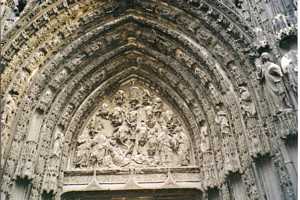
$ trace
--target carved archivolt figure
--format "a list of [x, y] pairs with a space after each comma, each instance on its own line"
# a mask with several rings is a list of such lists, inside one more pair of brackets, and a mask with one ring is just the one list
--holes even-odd
[[55, 137], [53, 147], [53, 154], [59, 157], [62, 151], [64, 140], [64, 135], [62, 131], [58, 128], [56, 132], [55, 133]]
[[240, 100], [241, 108], [243, 112], [243, 114], [247, 117], [252, 117], [256, 114], [256, 110], [255, 105], [252, 101], [251, 98], [251, 96], [247, 88], [243, 86], [242, 86], [240, 87], [239, 88], [240, 96]]
[[201, 143], [200, 147], [202, 152], [207, 152], [210, 148], [209, 138], [208, 133], [208, 127], [205, 125], [203, 125], [200, 130], [201, 139]]
[[289, 82], [290, 85], [295, 95], [296, 96], [297, 96], [298, 86], [298, 70], [297, 57], [297, 53], [295, 50], [291, 50], [282, 57], [281, 62], [283, 73], [287, 75]]
[[217, 115], [215, 119], [215, 121], [220, 127], [220, 132], [225, 136], [229, 135], [230, 133], [230, 126], [228, 121], [227, 114], [226, 112], [222, 110], [217, 106], [217, 111], [218, 109]]
[[265, 95], [269, 104], [272, 114], [276, 114], [282, 111], [288, 105], [286, 97], [285, 89], [282, 78], [283, 76], [280, 66], [276, 65], [275, 63], [271, 62], [271, 58], [270, 54], [265, 52], [261, 56], [261, 65], [257, 65], [258, 73], [258, 79], [262, 82]]

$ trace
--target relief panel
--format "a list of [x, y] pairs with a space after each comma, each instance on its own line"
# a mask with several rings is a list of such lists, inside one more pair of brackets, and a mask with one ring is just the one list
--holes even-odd
[[132, 83], [121, 86], [119, 90], [110, 96], [104, 97], [96, 111], [86, 124], [82, 132], [78, 137], [77, 144], [73, 161], [73, 167], [78, 168], [85, 168], [98, 167], [102, 168], [137, 167], [174, 167], [187, 166], [191, 165], [193, 161], [192, 157], [191, 144], [188, 132], [182, 120], [176, 111], [153, 91], [149, 89], [141, 84]]

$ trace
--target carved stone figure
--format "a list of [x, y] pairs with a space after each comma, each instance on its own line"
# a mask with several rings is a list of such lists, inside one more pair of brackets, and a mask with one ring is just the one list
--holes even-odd
[[49, 87], [43, 95], [40, 101], [40, 107], [42, 110], [46, 110], [49, 105], [50, 104], [53, 97], [53, 93], [51, 89]]
[[166, 127], [163, 127], [161, 132], [158, 137], [159, 141], [159, 148], [161, 163], [167, 166], [171, 166], [172, 160], [173, 160], [172, 155], [173, 155], [172, 153], [174, 146], [173, 147], [174, 143], [173, 144], [171, 133], [170, 134]]
[[99, 112], [99, 116], [100, 116], [105, 119], [108, 119], [109, 118], [109, 114], [110, 114], [108, 109], [108, 105], [105, 103], [103, 103]]
[[151, 96], [149, 90], [145, 89], [143, 90], [142, 103], [145, 107], [146, 106], [151, 104]]
[[112, 159], [113, 162], [115, 166], [123, 167], [129, 164], [130, 162], [131, 161], [127, 158], [125, 153], [118, 144], [116, 140], [110, 140], [110, 151]]
[[120, 106], [124, 103], [125, 99], [125, 92], [123, 90], [119, 90], [119, 92], [118, 90], [114, 98], [114, 103], [119, 106]]
[[122, 125], [117, 128], [115, 133], [113, 135], [114, 138], [121, 143], [124, 144], [130, 139], [132, 135], [131, 134], [129, 127], [128, 128], [127, 123], [123, 123]]
[[248, 117], [252, 117], [256, 114], [256, 110], [255, 105], [252, 101], [251, 98], [251, 96], [247, 88], [243, 86], [242, 86], [240, 87], [239, 88], [240, 96], [240, 100], [241, 108], [243, 112], [244, 116]]
[[286, 108], [288, 104], [282, 77], [283, 75], [280, 67], [271, 61], [271, 57], [270, 54], [265, 52], [261, 56], [261, 66], [259, 65], [257, 66], [258, 70], [258, 77], [261, 82], [263, 85], [264, 92], [270, 107], [271, 112], [274, 114], [278, 113], [282, 111]]
[[91, 148], [91, 139], [88, 133], [84, 132], [83, 134], [79, 136], [77, 150], [76, 156], [74, 162], [75, 166], [82, 168], [90, 166], [89, 165], [90, 154]]
[[149, 131], [149, 129], [144, 121], [141, 121], [138, 127], [137, 126], [136, 136], [138, 145], [143, 146], [146, 144], [148, 138], [147, 135]]
[[[12, 96], [11, 94], [7, 95], [5, 99], [3, 97], [4, 104], [3, 111], [0, 111], [0, 120], [1, 140], [2, 144], [4, 144], [3, 146], [8, 143], [10, 136], [11, 135], [9, 131], [5, 131], [5, 129], [9, 129], [11, 126], [12, 120], [10, 119], [13, 119], [15, 113], [16, 105], [15, 101]], [[1, 156], [5, 155], [4, 154], [4, 148], [1, 148]], [[2, 158], [1, 161], [3, 161]]]
[[292, 50], [287, 53], [281, 58], [281, 64], [283, 72], [283, 73], [287, 75], [289, 83], [291, 87], [294, 94], [295, 95], [297, 96], [298, 88], [298, 67], [297, 56], [297, 52], [294, 50]]
[[100, 133], [98, 133], [94, 138], [91, 145], [92, 148], [91, 153], [91, 159], [94, 163], [94, 165], [98, 164], [99, 165], [103, 164], [107, 165], [107, 160], [104, 160], [105, 157], [109, 150], [110, 145], [110, 141], [107, 137]]
[[229, 122], [227, 117], [227, 113], [223, 110], [219, 110], [221, 109], [217, 106], [217, 108], [219, 111], [217, 113], [217, 117], [216, 115], [215, 122], [219, 125], [220, 129], [220, 131], [224, 136], [225, 134], [225, 136], [230, 134], [230, 127]]
[[138, 101], [136, 100], [134, 100], [130, 102], [130, 109], [127, 114], [126, 119], [127, 122], [130, 128], [135, 129], [137, 127], [138, 119], [138, 113], [139, 115], [137, 104], [138, 106]]
[[153, 111], [154, 115], [158, 118], [160, 117], [162, 112], [163, 106], [161, 99], [158, 97], [154, 99], [154, 104]]
[[19, 17], [17, 17], [17, 8], [15, 8], [15, 11], [11, 8], [7, 6], [3, 3], [1, 1], [1, 10], [0, 14], [2, 25], [0, 28], [2, 29], [0, 30], [3, 34], [4, 36], [13, 26], [14, 22], [18, 20]]
[[190, 148], [188, 139], [185, 133], [184, 132], [183, 128], [181, 126], [177, 126], [174, 131], [174, 135], [176, 142], [176, 144], [179, 146], [175, 148], [172, 150], [178, 153], [178, 161], [177, 159], [178, 165], [187, 166], [190, 162], [190, 156], [189, 152]]
[[63, 150], [64, 136], [63, 132], [58, 128], [58, 129], [55, 133], [55, 137], [53, 147], [53, 154], [57, 156], [58, 158]]
[[99, 115], [97, 114], [92, 118], [91, 119], [89, 123], [89, 128], [90, 134], [95, 135], [98, 133], [100, 133], [104, 128], [100, 117], [96, 115]]
[[207, 128], [208, 129], [206, 125], [203, 125], [200, 130], [201, 138], [201, 146], [200, 144], [201, 148], [200, 146], [202, 152], [205, 152], [209, 150], [210, 148], [208, 133], [208, 132]]
[[152, 128], [149, 132], [147, 147], [147, 150], [149, 157], [156, 160], [156, 162], [158, 162], [157, 158], [158, 142], [159, 142], [156, 134], [158, 130], [153, 129]]
[[116, 127], [121, 125], [123, 123], [124, 119], [125, 115], [124, 117], [124, 112], [122, 108], [120, 107], [115, 107], [111, 115], [111, 117], [112, 125]]
[[220, 102], [221, 100], [222, 102], [222, 98], [221, 96], [217, 90], [214, 86], [213, 84], [209, 83], [208, 87], [210, 91], [212, 99], [215, 104], [219, 104]]

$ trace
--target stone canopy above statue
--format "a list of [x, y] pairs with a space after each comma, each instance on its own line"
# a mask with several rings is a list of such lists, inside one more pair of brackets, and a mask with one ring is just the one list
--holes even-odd
[[96, 167], [101, 168], [140, 167], [173, 167], [188, 166], [192, 165], [194, 161], [191, 148], [191, 143], [188, 132], [182, 120], [169, 104], [157, 95], [157, 92], [152, 91], [142, 84], [131, 82], [120, 87], [114, 94], [103, 98], [93, 115], [88, 120], [83, 130], [78, 137], [73, 160], [73, 167], [79, 169]]

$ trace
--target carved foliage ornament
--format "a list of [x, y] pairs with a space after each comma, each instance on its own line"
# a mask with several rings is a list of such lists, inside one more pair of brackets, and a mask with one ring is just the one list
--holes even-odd
[[190, 140], [186, 128], [176, 112], [175, 112], [159, 97], [153, 92], [140, 85], [133, 84], [122, 86], [115, 94], [110, 97], [105, 97], [94, 115], [90, 118], [82, 132], [78, 137], [73, 164], [74, 168], [107, 167], [145, 167], [170, 166], [174, 167], [191, 165], [193, 161], [192, 157]]

